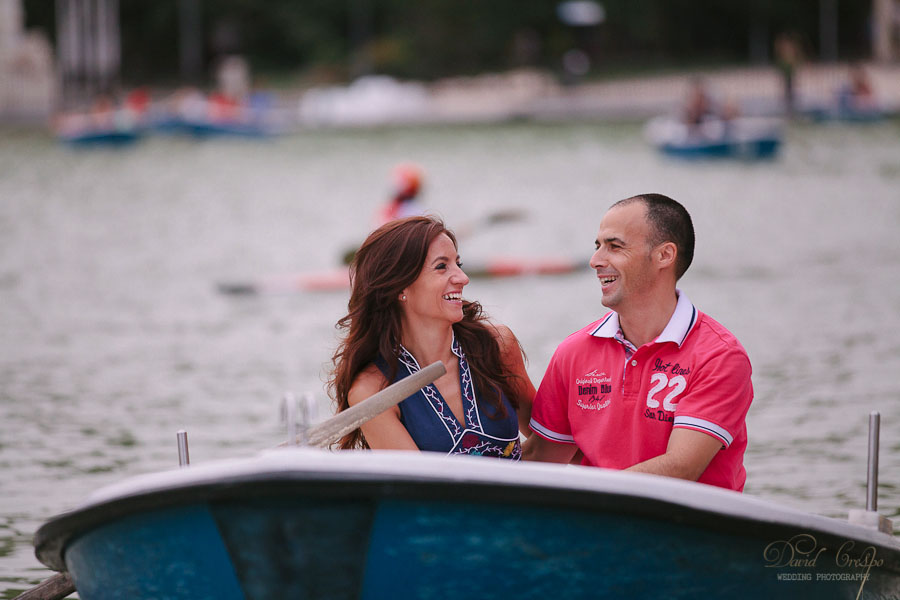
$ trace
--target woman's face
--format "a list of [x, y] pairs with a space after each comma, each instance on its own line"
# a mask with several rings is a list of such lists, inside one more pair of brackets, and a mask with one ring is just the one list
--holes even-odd
[[451, 323], [459, 322], [463, 318], [462, 299], [462, 289], [470, 281], [463, 271], [457, 250], [452, 241], [446, 234], [441, 234], [430, 244], [424, 264], [416, 280], [401, 292], [401, 308], [407, 321], [439, 321]]

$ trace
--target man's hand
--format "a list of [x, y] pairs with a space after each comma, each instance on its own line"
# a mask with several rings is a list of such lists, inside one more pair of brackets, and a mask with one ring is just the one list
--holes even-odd
[[576, 445], [566, 443], [552, 442], [534, 433], [523, 443], [523, 457], [525, 460], [561, 463], [569, 463], [578, 449]]

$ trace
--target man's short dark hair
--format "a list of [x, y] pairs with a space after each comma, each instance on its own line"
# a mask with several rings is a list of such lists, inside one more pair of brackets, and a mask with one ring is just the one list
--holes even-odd
[[638, 195], [616, 202], [613, 207], [632, 203], [638, 201], [643, 202], [647, 209], [647, 219], [650, 226], [650, 241], [651, 248], [666, 242], [673, 242], [677, 247], [676, 279], [680, 279], [687, 270], [693, 259], [695, 243], [695, 234], [691, 218], [687, 210], [679, 203], [673, 199], [661, 194], [652, 193]]

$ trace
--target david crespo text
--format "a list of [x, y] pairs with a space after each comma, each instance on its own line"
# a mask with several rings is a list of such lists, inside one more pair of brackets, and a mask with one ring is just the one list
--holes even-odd
[[[865, 582], [869, 579], [871, 568], [882, 566], [884, 561], [877, 557], [876, 549], [872, 546], [858, 548], [856, 542], [849, 540], [838, 545], [833, 555], [827, 546], [819, 544], [814, 535], [803, 533], [786, 540], [777, 540], [768, 544], [763, 551], [764, 567], [782, 570], [777, 573], [778, 581], [809, 581], [860, 582], [860, 595]], [[832, 567], [842, 570], [837, 572], [827, 572]]]

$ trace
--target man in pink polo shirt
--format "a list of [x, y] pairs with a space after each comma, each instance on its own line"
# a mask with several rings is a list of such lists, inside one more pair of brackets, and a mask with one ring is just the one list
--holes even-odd
[[742, 459], [747, 443], [745, 418], [753, 397], [750, 362], [743, 347], [731, 333], [713, 319], [697, 310], [675, 284], [691, 264], [694, 248], [694, 232], [690, 216], [681, 204], [661, 194], [646, 194], [622, 200], [612, 206], [601, 221], [591, 265], [601, 282], [602, 302], [611, 312], [565, 339], [554, 353], [534, 401], [530, 426], [536, 433], [524, 445], [525, 459], [568, 463], [579, 449], [583, 453], [582, 464], [682, 478], [741, 491], [747, 478]]

